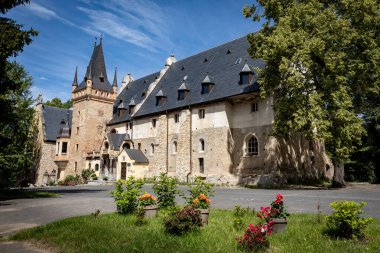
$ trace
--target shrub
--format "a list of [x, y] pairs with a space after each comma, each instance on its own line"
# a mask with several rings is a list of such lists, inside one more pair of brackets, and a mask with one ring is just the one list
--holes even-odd
[[81, 174], [82, 177], [85, 183], [86, 182], [93, 176], [91, 175], [95, 175], [95, 171], [90, 169], [84, 169]]
[[136, 220], [135, 225], [137, 226], [141, 226], [146, 224], [147, 222], [147, 220], [145, 218], [145, 210], [143, 208], [139, 207], [136, 212]]
[[243, 222], [243, 218], [244, 216], [249, 214], [252, 211], [248, 208], [243, 208], [238, 205], [236, 205], [233, 212], [234, 217], [233, 224], [234, 228], [237, 230], [241, 230], [244, 226]]
[[288, 214], [285, 205], [284, 207], [283, 199], [283, 195], [279, 194], [276, 195], [276, 200], [274, 200], [271, 204], [271, 218], [285, 218], [290, 215]]
[[66, 186], [72, 186], [76, 185], [80, 183], [80, 176], [78, 175], [67, 175], [64, 180], [63, 180], [61, 185]]
[[92, 180], [97, 180], [98, 178], [99, 177], [95, 174], [94, 174], [92, 175], [91, 176]]
[[197, 177], [194, 182], [193, 184], [188, 184], [190, 196], [189, 198], [183, 195], [183, 196], [188, 204], [192, 204], [194, 200], [200, 196], [200, 194], [202, 194], [209, 198], [213, 196], [214, 196], [213, 184], [205, 182], [202, 178], [198, 177]]
[[155, 182], [153, 186], [153, 190], [154, 192], [157, 196], [158, 203], [161, 208], [167, 208], [165, 207], [175, 206], [175, 198], [177, 194], [180, 194], [180, 191], [177, 189], [178, 181], [176, 178], [172, 178], [163, 173], [161, 173], [159, 177], [155, 178]]
[[135, 212], [137, 208], [138, 204], [138, 198], [137, 198], [139, 194], [143, 184], [143, 180], [137, 180], [132, 176], [131, 176], [126, 180], [118, 180], [116, 184], [116, 188], [115, 190], [111, 192], [112, 196], [114, 197], [117, 208], [117, 212], [121, 214], [126, 214]]
[[164, 223], [165, 231], [170, 234], [178, 235], [182, 235], [200, 227], [202, 225], [200, 212], [190, 205], [183, 208], [183, 209], [179, 211], [175, 211], [168, 217], [164, 218]]
[[139, 204], [140, 206], [144, 206], [155, 205], [157, 202], [157, 198], [150, 194], [145, 192], [143, 195], [139, 196]]
[[254, 226], [251, 223], [242, 237], [237, 238], [238, 244], [242, 247], [247, 250], [252, 250], [256, 251], [270, 247], [269, 246], [269, 241], [268, 239], [272, 232], [271, 227], [271, 226], [264, 224], [258, 224]]
[[339, 201], [337, 202], [330, 203], [330, 205], [334, 210], [333, 214], [327, 217], [327, 228], [326, 233], [330, 236], [336, 238], [356, 239], [360, 239], [364, 238], [364, 230], [367, 225], [372, 221], [372, 218], [361, 218], [359, 215], [363, 213], [362, 208], [367, 204], [364, 202], [359, 203], [352, 201]]

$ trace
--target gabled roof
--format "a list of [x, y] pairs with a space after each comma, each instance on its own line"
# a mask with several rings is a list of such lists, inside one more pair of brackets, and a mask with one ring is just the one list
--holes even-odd
[[[244, 66], [246, 60], [249, 65], [261, 68], [265, 66], [265, 62], [261, 60], [252, 59], [247, 51], [250, 45], [247, 40], [246, 36], [235, 40], [192, 56], [176, 62], [172, 64], [166, 73], [160, 80], [158, 84], [140, 108], [134, 115], [134, 117], [140, 117], [164, 112], [167, 110], [175, 110], [186, 106], [206, 103], [216, 101], [246, 93], [256, 92], [260, 91], [257, 82], [257, 75], [254, 75], [253, 84], [243, 85], [239, 84], [240, 79], [239, 75]], [[177, 92], [185, 76], [187, 76], [186, 82], [191, 88], [186, 100], [177, 100]], [[202, 84], [207, 74], [213, 77], [214, 88], [212, 93], [201, 95]], [[167, 97], [167, 101], [156, 107], [156, 95], [161, 91]], [[206, 57], [208, 61], [203, 61]], [[229, 49], [230, 53], [227, 53]]]
[[136, 163], [149, 163], [149, 161], [141, 150], [129, 149], [125, 149], [125, 151], [131, 160], [135, 160]]
[[119, 150], [121, 145], [122, 144], [124, 140], [126, 140], [130, 139], [128, 134], [124, 134], [110, 133], [108, 134], [107, 135], [108, 141], [109, 141], [113, 150]]
[[214, 84], [212, 77], [211, 77], [207, 74], [203, 81], [201, 82], [205, 84], [210, 83]]
[[[98, 44], [100, 45], [95, 45], [93, 51], [84, 79], [74, 91], [78, 91], [86, 88], [86, 78], [91, 79], [93, 84], [92, 83], [93, 88], [101, 90], [110, 92], [113, 91], [112, 87], [107, 77], [106, 67], [105, 64], [103, 51], [102, 47], [102, 43]], [[103, 80], [105, 81], [101, 82], [101, 78], [105, 79]]]
[[60, 133], [61, 128], [65, 127], [67, 120], [67, 113], [69, 113], [68, 118], [69, 118], [68, 127], [71, 128], [72, 120], [72, 110], [53, 107], [45, 105], [43, 105], [42, 108], [42, 116], [44, 124], [44, 140], [47, 141], [56, 141], [56, 140]]
[[184, 82], [183, 82], [179, 88], [178, 90], [190, 90], [190, 89], [189, 85]]

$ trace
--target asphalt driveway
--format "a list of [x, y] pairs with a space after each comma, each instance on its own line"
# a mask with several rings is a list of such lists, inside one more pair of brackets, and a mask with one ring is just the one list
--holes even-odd
[[[77, 186], [73, 187], [52, 187], [42, 189], [61, 194], [57, 198], [23, 199], [0, 201], [0, 236], [7, 236], [23, 228], [33, 227], [69, 217], [89, 214], [100, 208], [101, 213], [113, 212], [116, 210], [113, 198], [111, 197], [110, 192], [114, 187], [112, 186]], [[365, 215], [380, 219], [380, 185], [368, 185], [356, 184], [347, 188], [330, 190], [277, 190], [234, 188], [216, 188], [216, 193], [212, 200], [214, 208], [220, 208], [231, 209], [236, 205], [253, 208], [258, 211], [261, 206], [269, 205], [277, 193], [282, 193], [285, 199], [285, 203], [288, 207], [289, 212], [294, 213], [317, 213], [317, 203], [320, 201], [321, 211], [326, 214], [331, 212], [329, 205], [330, 202], [341, 200], [366, 201], [368, 205], [364, 207]], [[152, 193], [151, 186], [147, 186], [148, 191]], [[179, 203], [183, 203], [182, 199], [178, 199]], [[182, 190], [187, 188], [181, 185]]]

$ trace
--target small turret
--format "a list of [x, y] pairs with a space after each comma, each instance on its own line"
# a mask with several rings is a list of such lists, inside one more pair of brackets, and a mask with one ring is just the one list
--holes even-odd
[[115, 70], [113, 83], [112, 88], [113, 88], [113, 92], [116, 93], [117, 91], [117, 68], [115, 65]]
[[75, 74], [74, 73], [74, 78], [72, 86], [72, 92], [78, 87], [77, 76], [77, 71], [78, 67], [76, 67]]

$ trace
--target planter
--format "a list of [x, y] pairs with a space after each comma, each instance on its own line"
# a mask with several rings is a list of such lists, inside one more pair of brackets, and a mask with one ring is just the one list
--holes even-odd
[[198, 209], [196, 210], [200, 211], [201, 217], [202, 226], [206, 224], [208, 224], [209, 210], [210, 209]]
[[287, 222], [286, 218], [275, 218], [273, 219], [272, 220], [272, 232], [275, 233], [279, 233], [284, 232], [286, 228]]
[[148, 206], [144, 206], [142, 207], [145, 213], [145, 217], [150, 218], [155, 218], [157, 215], [158, 205], [150, 205]]

